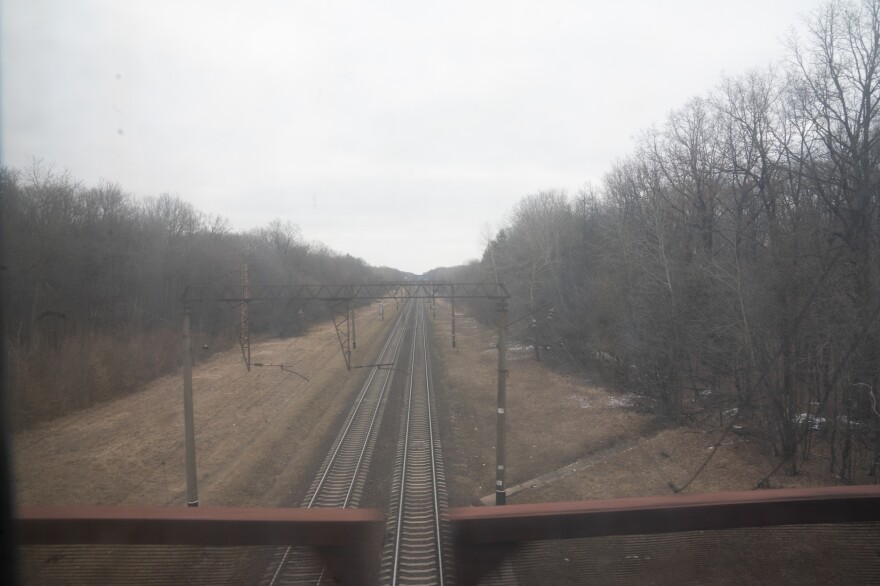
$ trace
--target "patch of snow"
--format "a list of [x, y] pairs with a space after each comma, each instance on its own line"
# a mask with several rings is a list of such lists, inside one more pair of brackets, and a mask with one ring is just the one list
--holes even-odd
[[516, 343], [514, 344], [508, 344], [508, 351], [517, 352], [522, 352], [524, 351], [529, 352], [534, 348], [530, 345]]
[[572, 394], [571, 397], [577, 402], [579, 406], [583, 409], [591, 408], [592, 404], [588, 398], [581, 395], [576, 394]]
[[625, 408], [632, 407], [638, 398], [635, 394], [628, 393], [626, 394], [609, 396], [605, 401], [606, 406], [614, 408]]
[[811, 429], [816, 430], [824, 429], [826, 426], [826, 419], [821, 417], [817, 417], [807, 413], [802, 413], [794, 416], [794, 422], [799, 425], [801, 425], [808, 421]]
[[861, 422], [850, 419], [848, 419], [846, 415], [839, 415], [837, 419], [839, 423], [845, 425], [849, 424], [852, 428], [856, 428], [861, 426]]

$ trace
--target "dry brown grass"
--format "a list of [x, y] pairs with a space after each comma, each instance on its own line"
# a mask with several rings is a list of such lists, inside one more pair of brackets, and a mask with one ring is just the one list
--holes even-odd
[[[614, 392], [587, 381], [561, 374], [534, 359], [531, 349], [510, 341], [507, 414], [508, 418], [508, 463], [506, 480], [508, 488], [558, 469], [574, 461], [593, 456], [588, 467], [559, 480], [512, 496], [511, 502], [529, 502], [674, 494], [673, 487], [684, 487], [714, 450], [718, 452], [686, 489], [686, 493], [751, 489], [776, 466], [776, 460], [755, 442], [730, 432], [722, 438], [723, 429], [710, 423], [703, 427], [672, 428], [667, 421], [635, 407], [645, 403], [626, 393]], [[434, 329], [444, 367], [450, 428], [444, 444], [451, 505], [477, 504], [480, 497], [493, 494], [495, 478], [495, 423], [497, 355], [495, 329], [478, 323], [459, 309], [457, 320], [458, 351], [450, 349], [450, 323], [448, 305], [441, 303]], [[837, 482], [829, 473], [825, 447], [817, 439], [812, 460], [804, 464], [799, 476], [786, 476], [780, 471], [770, 477], [770, 487], [823, 486]]]
[[[24, 429], [36, 423], [49, 420], [138, 390], [146, 383], [181, 368], [180, 335], [174, 327], [162, 327], [134, 335], [99, 333], [69, 335], [56, 345], [40, 344], [26, 349], [12, 341], [5, 345], [10, 372], [10, 395], [8, 399], [12, 423], [16, 429]], [[195, 363], [209, 357], [209, 353], [198, 349], [208, 340], [196, 336], [193, 341]], [[223, 348], [218, 346], [219, 341], [212, 341], [212, 352]], [[227, 340], [225, 348], [231, 346]]]
[[[346, 371], [332, 323], [322, 323], [303, 337], [254, 343], [252, 360], [287, 364], [311, 379], [309, 383], [278, 368], [254, 368], [248, 373], [237, 347], [213, 356], [194, 369], [194, 398], [199, 494], [202, 504], [234, 506], [276, 506], [297, 504], [311, 479], [311, 474], [346, 409], [347, 400], [359, 387], [363, 371]], [[21, 504], [179, 504], [185, 500], [182, 400], [182, 381], [178, 373], [156, 379], [137, 392], [36, 425], [13, 435], [13, 452], [16, 499]], [[359, 311], [358, 331], [359, 349], [354, 354], [354, 362], [372, 361], [392, 320], [376, 321], [370, 307]]]
[[[200, 493], [204, 503], [234, 505], [276, 505], [296, 502], [345, 408], [346, 401], [359, 387], [360, 371], [346, 372], [332, 325], [325, 322], [303, 337], [257, 343], [253, 350], [253, 361], [285, 362], [312, 379], [310, 383], [277, 369], [245, 370], [237, 347], [215, 355], [194, 369], [194, 385]], [[556, 482], [514, 495], [513, 502], [671, 494], [670, 483], [681, 487], [701, 465], [722, 433], [719, 427], [666, 429], [664, 421], [628, 407], [626, 398], [580, 379], [558, 373], [533, 360], [530, 349], [514, 347], [510, 353], [508, 395], [508, 486], [513, 486], [592, 455], [591, 466]], [[136, 392], [18, 432], [14, 437], [15, 476], [19, 503], [166, 504], [184, 500], [181, 380], [177, 374], [157, 379]], [[448, 306], [441, 304], [434, 322], [438, 351], [434, 368], [445, 390], [441, 411], [447, 477], [452, 505], [472, 504], [494, 491], [496, 371], [495, 331], [460, 314], [457, 326], [458, 351], [451, 350]], [[775, 460], [747, 438], [730, 434], [687, 492], [749, 489], [775, 466]], [[815, 445], [813, 458], [796, 478], [777, 473], [770, 480], [771, 486], [809, 486], [833, 484], [822, 442]], [[368, 362], [379, 349], [377, 341], [393, 320], [377, 321], [370, 308], [362, 309], [358, 324], [359, 349], [354, 362]]]

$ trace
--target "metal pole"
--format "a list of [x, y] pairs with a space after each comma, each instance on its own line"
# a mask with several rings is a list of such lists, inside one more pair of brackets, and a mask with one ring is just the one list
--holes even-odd
[[507, 376], [506, 353], [508, 308], [506, 300], [501, 299], [499, 303], [498, 332], [498, 375], [496, 445], [496, 505], [506, 505], [505, 468], [506, 464], [505, 433], [506, 382]]
[[183, 326], [183, 361], [184, 395], [185, 445], [187, 491], [186, 489], [187, 506], [194, 507], [198, 506], [198, 496], [196, 466], [196, 458], [193, 409], [192, 378], [191, 343], [190, 328], [190, 308], [186, 307], [184, 311]]
[[454, 287], [454, 283], [452, 286], [452, 295], [451, 299], [452, 311], [452, 347], [455, 348], [456, 346], [456, 337], [455, 324], [456, 326], [455, 317], [455, 302]]
[[532, 317], [531, 326], [533, 338], [533, 344], [535, 353], [536, 361], [541, 361], [541, 356], [539, 343], [538, 338], [538, 326], [537, 319], [533, 318]]
[[349, 300], [349, 308], [351, 324], [352, 342], [352, 349], [357, 349], [356, 338], [355, 312], [351, 299]]
[[247, 264], [242, 264], [242, 296], [243, 300], [241, 306], [241, 318], [240, 343], [244, 360], [245, 360], [247, 371], [250, 372], [251, 366], [251, 358], [249, 332], [249, 281]]

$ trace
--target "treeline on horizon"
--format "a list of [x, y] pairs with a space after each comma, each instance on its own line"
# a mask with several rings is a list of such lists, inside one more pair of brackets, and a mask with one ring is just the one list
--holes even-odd
[[[877, 475], [880, 458], [880, 255], [880, 0], [856, 4], [832, 2], [808, 17], [807, 37], [789, 42], [786, 66], [724, 79], [713, 92], [689, 101], [639, 138], [633, 153], [613, 166], [599, 186], [587, 186], [573, 197], [551, 189], [524, 198], [514, 207], [505, 226], [489, 236], [482, 259], [465, 266], [432, 272], [433, 278], [502, 281], [511, 291], [511, 318], [549, 303], [553, 306], [520, 323], [518, 335], [530, 338], [551, 356], [604, 372], [615, 385], [653, 398], [671, 421], [684, 424], [727, 411], [726, 429], [759, 438], [788, 474], [796, 474], [802, 461], [810, 457], [814, 433], [826, 434], [831, 446], [829, 472], [845, 481]], [[494, 320], [494, 308], [485, 304], [483, 317]]]
[[[242, 265], [247, 265], [250, 285], [297, 283], [354, 283], [401, 278], [395, 269], [370, 267], [361, 259], [335, 252], [320, 244], [305, 244], [296, 225], [276, 219], [266, 227], [238, 233], [231, 230], [227, 219], [202, 213], [181, 198], [165, 194], [138, 200], [113, 183], [86, 187], [65, 172], [56, 172], [35, 161], [30, 169], [0, 169], [0, 218], [2, 222], [3, 343], [8, 373], [7, 406], [13, 426], [19, 428], [132, 391], [148, 381], [178, 369], [182, 361], [180, 329], [184, 288], [242, 283]], [[206, 302], [193, 311], [194, 361], [237, 343], [240, 307]], [[284, 336], [301, 333], [312, 320], [329, 317], [328, 309], [319, 303], [250, 303], [250, 333]]]

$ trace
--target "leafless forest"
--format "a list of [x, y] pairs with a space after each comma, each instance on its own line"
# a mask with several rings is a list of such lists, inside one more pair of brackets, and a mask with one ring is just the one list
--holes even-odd
[[[877, 320], [880, 309], [880, 71], [880, 1], [857, 4], [831, 3], [809, 20], [809, 37], [790, 40], [786, 67], [724, 79], [716, 89], [683, 105], [639, 138], [634, 152], [609, 170], [601, 185], [587, 186], [573, 197], [552, 189], [521, 199], [504, 227], [488, 237], [483, 259], [460, 269], [434, 271], [435, 278], [497, 279], [507, 283], [522, 312], [552, 303], [524, 333], [553, 354], [603, 372], [619, 385], [657, 399], [670, 419], [684, 425], [698, 416], [682, 409], [684, 396], [737, 416], [730, 421], [732, 431], [757, 435], [777, 455], [782, 469], [795, 475], [802, 459], [809, 458], [813, 433], [827, 434], [833, 448], [829, 471], [846, 481], [860, 464], [875, 476], [880, 455], [880, 413], [877, 406], [880, 353]], [[862, 464], [853, 463], [857, 450]]]
[[[319, 282], [349, 283], [393, 278], [398, 271], [370, 267], [360, 259], [304, 242], [295, 224], [275, 220], [266, 227], [245, 233], [233, 233], [225, 219], [205, 216], [181, 198], [167, 194], [139, 201], [114, 184], [85, 187], [73, 178], [35, 163], [30, 170], [2, 170], [2, 190], [6, 319], [5, 346], [12, 376], [10, 406], [13, 423], [19, 426], [87, 406], [96, 401], [135, 390], [141, 384], [180, 366], [179, 329], [182, 296], [186, 287], [241, 281], [240, 265], [247, 263], [250, 283]], [[250, 319], [252, 333], [286, 336], [299, 333], [311, 319], [327, 317], [323, 307], [267, 305], [253, 308]], [[200, 333], [197, 359], [236, 342], [234, 307], [216, 306], [199, 310], [195, 329]]]
[[[814, 434], [823, 433], [833, 445], [830, 472], [846, 481], [859, 466], [876, 476], [880, 453], [880, 336], [877, 332], [880, 289], [880, 0], [857, 4], [832, 3], [811, 17], [808, 36], [791, 40], [787, 65], [723, 80], [717, 88], [683, 105], [639, 138], [633, 153], [610, 169], [601, 184], [587, 186], [575, 196], [548, 189], [516, 203], [504, 227], [487, 235], [483, 257], [465, 266], [432, 271], [431, 278], [505, 282], [514, 299], [513, 315], [550, 304], [520, 331], [544, 357], [602, 373], [617, 386], [655, 398], [671, 422], [684, 425], [697, 422], [697, 414], [682, 406], [689, 395], [728, 415], [730, 429], [758, 437], [791, 475], [809, 455]], [[226, 219], [204, 215], [178, 196], [166, 195], [138, 200], [113, 183], [86, 187], [67, 174], [37, 163], [30, 169], [2, 169], [4, 344], [11, 377], [10, 409], [14, 425], [23, 426], [135, 389], [142, 383], [177, 367], [180, 300], [185, 286], [235, 282], [239, 266], [247, 263], [253, 284], [291, 282], [351, 283], [399, 278], [399, 273], [303, 241], [294, 223], [278, 221], [247, 233], [232, 232]], [[299, 333], [311, 315], [309, 307], [267, 306], [252, 310], [252, 331], [281, 336]], [[234, 343], [234, 310], [220, 306], [199, 314], [204, 353]]]

